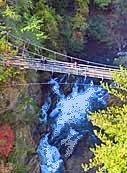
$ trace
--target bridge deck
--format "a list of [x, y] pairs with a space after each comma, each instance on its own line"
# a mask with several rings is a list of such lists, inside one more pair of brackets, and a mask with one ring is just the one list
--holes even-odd
[[113, 72], [117, 70], [118, 72], [119, 70], [120, 69], [111, 68], [96, 66], [87, 65], [81, 64], [75, 65], [72, 63], [65, 62], [48, 59], [47, 60], [45, 63], [41, 61], [41, 59], [25, 57], [25, 58], [18, 56], [16, 56], [12, 58], [6, 57], [4, 57], [4, 59], [2, 63], [4, 65], [12, 65], [21, 69], [27, 69], [36, 70], [48, 71], [54, 73], [52, 72], [64, 73], [76, 75], [81, 76], [87, 76], [97, 78], [107, 79], [111, 79], [112, 77]]

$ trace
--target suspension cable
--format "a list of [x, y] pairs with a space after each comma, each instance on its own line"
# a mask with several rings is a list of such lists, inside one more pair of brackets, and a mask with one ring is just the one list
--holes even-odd
[[[41, 57], [40, 58], [35, 58], [30, 57], [26, 59], [28, 61], [26, 62], [31, 62], [31, 60], [35, 60], [39, 61], [40, 59], [42, 57], [44, 57], [44, 56], [41, 55], [37, 53], [27, 50], [27, 53], [35, 56], [35, 55], [39, 57]], [[46, 59], [50, 62], [59, 63], [61, 62], [62, 64], [60, 65], [64, 64], [62, 65], [67, 65], [65, 64], [66, 62], [56, 60], [48, 59], [50, 58], [45, 57]], [[17, 49], [18, 49], [18, 46], [15, 45], [11, 43], [8, 44]], [[102, 67], [99, 66], [97, 67], [101, 69], [103, 68], [107, 69], [105, 68], [109, 68], [110, 67], [104, 66], [105, 67], [101, 66]], [[118, 68], [114, 68], [114, 66], [112, 66], [113, 71], [115, 69], [120, 69]], [[84, 67], [82, 66], [86, 67], [86, 65], [80, 64], [78, 65], [82, 65], [80, 66]], [[89, 67], [94, 67], [96, 66], [89, 65]], [[74, 63], [70, 63], [70, 65], [72, 64]], [[23, 53], [21, 54], [23, 55]], [[23, 57], [25, 56], [21, 56]]]
[[[71, 59], [83, 62], [88, 64], [99, 65], [103, 67], [116, 68], [116, 69], [120, 67], [116, 66], [114, 66], [98, 63], [94, 62], [81, 59], [71, 56], [60, 53], [56, 51], [51, 50], [42, 46], [37, 45], [32, 43], [28, 43], [31, 45], [40, 48], [38, 49], [47, 50], [45, 51], [50, 52], [56, 55], [58, 55]], [[15, 36], [15, 35], [8, 33], [8, 34], [14, 38], [23, 42], [27, 43], [27, 40], [25, 40]], [[33, 53], [37, 55], [39, 54]], [[41, 56], [40, 54], [39, 56]]]
[[[15, 82], [13, 82], [9, 84], [6, 85], [17, 86], [29, 86], [34, 85], [32, 86], [41, 85], [54, 85], [54, 83], [46, 82], [35, 82], [31, 83], [33, 82], [29, 83], [18, 83], [14, 81]], [[76, 83], [72, 83], [68, 82], [70, 83], [66, 82], [59, 82], [61, 83], [58, 82], [59, 85], [73, 85]], [[77, 85], [86, 86], [93, 86], [90, 84], [77, 83]], [[97, 85], [92, 85], [95, 86], [99, 86]], [[1, 87], [1, 86], [0, 85], [0, 87]]]

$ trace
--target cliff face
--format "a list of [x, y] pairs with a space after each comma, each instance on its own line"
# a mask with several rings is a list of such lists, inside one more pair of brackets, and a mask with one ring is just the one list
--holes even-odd
[[[35, 129], [37, 126], [37, 120], [39, 116], [40, 107], [43, 101], [43, 98], [45, 94], [43, 94], [41, 85], [27, 85], [28, 82], [39, 82], [39, 76], [42, 80], [42, 81], [49, 76], [46, 73], [44, 78], [42, 73], [41, 75], [33, 71], [28, 73], [28, 70], [25, 74], [25, 79], [21, 73], [20, 79], [13, 80], [11, 81], [1, 83], [0, 90], [0, 125], [7, 124], [9, 124], [13, 130], [15, 135], [14, 142], [14, 146], [12, 151], [6, 159], [2, 158], [0, 162], [0, 168], [1, 166], [4, 173], [8, 170], [12, 171], [14, 173], [18, 172], [39, 173], [40, 171], [39, 160], [35, 150], [37, 146], [38, 141], [40, 137], [40, 133], [36, 131], [38, 133], [34, 134], [32, 129]], [[46, 127], [42, 127], [41, 130], [44, 131]], [[10, 168], [7, 166], [10, 165]], [[21, 84], [23, 85], [18, 85]]]

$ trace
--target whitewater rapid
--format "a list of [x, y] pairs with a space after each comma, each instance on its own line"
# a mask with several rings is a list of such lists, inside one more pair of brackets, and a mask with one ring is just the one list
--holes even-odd
[[48, 83], [52, 85], [52, 92], [56, 94], [58, 98], [58, 100], [53, 110], [49, 112], [50, 107], [51, 108], [52, 104], [50, 92], [47, 99], [43, 105], [42, 106], [42, 114], [41, 121], [46, 124], [50, 124], [51, 130], [52, 131], [47, 134], [41, 139], [37, 149], [37, 151], [40, 157], [41, 165], [41, 172], [44, 173], [63, 173], [63, 160], [60, 153], [60, 149], [65, 146], [66, 150], [64, 153], [64, 159], [65, 159], [71, 156], [74, 150], [74, 148], [77, 144], [79, 139], [81, 139], [85, 134], [85, 133], [89, 131], [88, 125], [88, 121], [89, 121], [87, 117], [89, 111], [94, 111], [105, 106], [106, 104], [107, 92], [100, 86], [94, 86], [93, 82], [92, 82], [88, 85], [86, 85], [85, 80], [83, 80], [82, 87], [79, 87], [78, 81], [76, 81], [72, 89], [72, 91], [69, 95], [65, 96], [64, 94], [60, 92], [60, 86], [56, 79], [51, 79]]

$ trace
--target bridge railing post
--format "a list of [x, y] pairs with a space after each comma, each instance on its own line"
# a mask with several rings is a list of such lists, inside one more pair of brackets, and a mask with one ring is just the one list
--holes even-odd
[[53, 61], [52, 68], [52, 76], [54, 72], [54, 63]]
[[23, 45], [22, 54], [23, 60], [25, 57], [25, 43]]
[[86, 66], [85, 71], [85, 79], [87, 77], [87, 73], [89, 69], [88, 70], [88, 66]]
[[54, 59], [56, 60], [57, 59], [57, 55], [55, 51], [54, 53]]

